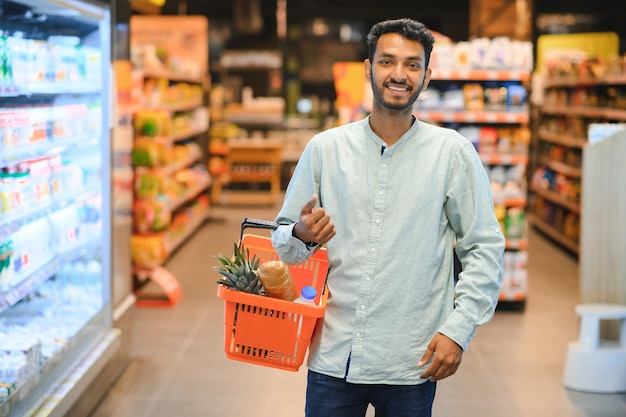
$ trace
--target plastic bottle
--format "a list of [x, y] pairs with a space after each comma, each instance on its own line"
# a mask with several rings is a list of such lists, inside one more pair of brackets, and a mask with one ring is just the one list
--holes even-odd
[[315, 298], [317, 294], [317, 291], [315, 287], [309, 286], [304, 286], [301, 291], [301, 295], [293, 301], [299, 303], [313, 305], [315, 305]]

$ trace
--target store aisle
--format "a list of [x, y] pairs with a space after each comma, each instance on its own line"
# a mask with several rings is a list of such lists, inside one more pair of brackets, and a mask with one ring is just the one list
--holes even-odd
[[[217, 276], [212, 267], [215, 263], [212, 254], [232, 252], [232, 245], [238, 238], [242, 217], [273, 218], [278, 208], [238, 207], [215, 207], [210, 221], [168, 263], [168, 268], [178, 276], [184, 290], [184, 297], [176, 307], [165, 309], [137, 309], [135, 313], [135, 331], [133, 341], [133, 360], [92, 417], [303, 417], [306, 366], [297, 373], [272, 369], [226, 360], [223, 350], [222, 301], [216, 297]], [[531, 230], [529, 269], [529, 297], [525, 311], [511, 311], [501, 308], [490, 323], [479, 329], [456, 375], [439, 383], [434, 412], [435, 417], [621, 417], [626, 416], [626, 395], [599, 395], [571, 392], [562, 388], [561, 381], [567, 344], [578, 336], [578, 319], [573, 310], [578, 298], [578, 265], [576, 260]]]

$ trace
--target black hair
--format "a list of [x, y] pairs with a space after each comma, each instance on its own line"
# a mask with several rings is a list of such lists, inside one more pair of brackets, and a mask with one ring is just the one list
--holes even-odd
[[429, 62], [435, 39], [433, 35], [424, 24], [418, 21], [407, 18], [397, 19], [387, 20], [376, 23], [370, 30], [367, 36], [366, 40], [368, 48], [368, 56], [371, 62], [373, 60], [378, 40], [383, 34], [392, 33], [396, 33], [407, 39], [418, 42], [423, 46], [425, 53], [425, 66], [427, 69]]

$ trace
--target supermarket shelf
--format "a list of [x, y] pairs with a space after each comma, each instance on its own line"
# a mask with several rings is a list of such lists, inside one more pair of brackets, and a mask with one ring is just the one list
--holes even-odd
[[163, 110], [171, 112], [190, 111], [202, 106], [203, 104], [201, 99], [193, 101], [177, 103], [173, 103], [165, 104], [167, 103], [158, 104], [148, 103], [141, 108], [149, 109], [158, 110]]
[[447, 123], [473, 123], [496, 124], [525, 124], [529, 122], [529, 114], [526, 108], [507, 111], [480, 111], [458, 110], [441, 111], [425, 110], [416, 110], [414, 113], [419, 119], [430, 120], [434, 122]]
[[549, 190], [538, 188], [533, 190], [535, 194], [540, 196], [551, 202], [568, 209], [570, 211], [580, 214], [581, 210], [580, 204], [558, 194], [558, 193]]
[[186, 229], [180, 236], [171, 237], [169, 233], [165, 235], [165, 245], [168, 254], [168, 258], [178, 249], [193, 235], [206, 220], [209, 216], [209, 209], [207, 211], [191, 220]]
[[0, 157], [0, 167], [6, 166], [26, 160], [57, 155], [70, 148], [83, 146], [98, 140], [91, 135], [76, 135], [68, 138], [56, 138], [24, 146], [14, 149], [8, 148], [4, 148]]
[[274, 169], [270, 172], [259, 172], [241, 173], [231, 170], [228, 175], [231, 182], [242, 182], [257, 183], [261, 182], [264, 183], [272, 181], [277, 175]]
[[14, 285], [3, 284], [7, 288], [2, 288], [0, 294], [0, 312], [4, 311], [10, 308], [27, 296], [42, 283], [46, 281], [58, 272], [60, 265], [58, 258], [54, 258], [29, 276]]
[[58, 254], [31, 274], [25, 277], [20, 281], [13, 284], [7, 283], [0, 287], [0, 312], [4, 311], [13, 306], [36, 290], [41, 284], [55, 275], [60, 270], [61, 266], [79, 259], [87, 253], [91, 253], [100, 245], [101, 237], [96, 238], [80, 242], [69, 250], [62, 254]]
[[198, 129], [190, 129], [186, 131], [182, 132], [178, 132], [169, 136], [137, 136], [134, 140], [139, 140], [143, 139], [152, 140], [156, 142], [160, 142], [168, 145], [172, 145], [177, 142], [192, 138], [205, 133], [208, 132], [208, 128], [202, 128]]
[[197, 184], [195, 184], [187, 190], [187, 192], [182, 196], [176, 199], [171, 201], [168, 207], [170, 211], [174, 211], [186, 203], [192, 200], [199, 194], [203, 191], [207, 189], [211, 186], [212, 181], [210, 175], [207, 178]]
[[563, 77], [552, 77], [544, 82], [544, 88], [573, 87], [588, 85], [586, 86], [595, 85], [622, 85], [626, 84], [626, 74], [616, 74], [612, 75], [609, 75], [597, 77], [592, 77], [588, 76], [584, 77], [573, 76]]
[[65, 373], [59, 376], [57, 383], [53, 384], [49, 390], [43, 394], [36, 404], [30, 409], [28, 415], [37, 416], [60, 416], [65, 415], [76, 401], [88, 388], [121, 347], [121, 332], [117, 329], [107, 329], [85, 354], [75, 359]]
[[480, 153], [479, 151], [479, 156], [482, 162], [486, 164], [497, 165], [516, 165], [521, 164], [525, 165], [528, 161], [528, 155], [524, 154], [512, 154], [490, 153]]
[[[443, 125], [479, 125], [489, 126], [497, 132], [494, 139], [500, 141], [505, 135], [498, 131], [506, 125], [511, 129], [526, 129], [531, 120], [528, 105], [509, 106], [484, 106], [479, 109], [429, 107], [426, 103], [419, 103], [412, 113], [419, 119]], [[455, 86], [473, 84], [484, 81], [497, 81], [501, 82], [511, 81], [517, 84], [526, 84], [531, 78], [531, 71], [515, 70], [473, 69], [460, 69], [450, 70], [434, 69], [430, 80], [438, 86], [452, 82]], [[510, 148], [509, 152], [498, 152], [498, 145], [505, 145], [498, 141], [492, 148], [477, 146], [479, 158], [487, 171], [495, 168], [516, 170], [521, 166], [525, 167], [528, 163], [528, 146]], [[492, 192], [494, 206], [508, 215], [516, 215], [515, 211], [524, 213], [528, 202], [524, 178], [519, 177], [516, 187], [503, 187]], [[500, 296], [501, 301], [525, 302], [526, 290], [525, 278], [520, 274], [518, 283], [512, 283], [507, 290], [504, 286]], [[524, 233], [516, 234], [511, 230], [511, 236], [522, 236], [518, 238], [507, 238], [505, 249], [512, 256], [511, 252], [518, 252], [526, 250], [528, 246], [528, 240]], [[503, 223], [502, 230], [505, 235], [507, 227]]]
[[210, 215], [210, 209], [207, 209], [205, 212], [194, 217], [187, 226], [184, 232], [173, 237], [170, 232], [166, 231], [152, 234], [156, 238], [160, 239], [165, 250], [165, 254], [162, 258], [149, 263], [140, 264], [136, 262], [133, 267], [133, 272], [142, 282], [148, 279], [152, 270], [164, 265], [169, 259], [173, 253], [177, 250], [200, 228]]
[[276, 203], [277, 197], [273, 194], [271, 194], [267, 191], [247, 191], [239, 190], [235, 191], [231, 190], [226, 190], [221, 193], [217, 202], [222, 204], [243, 205], [272, 205]]
[[507, 237], [506, 242], [506, 249], [509, 250], [526, 250], [528, 247], [528, 239], [524, 237], [525, 238], [508, 239]]
[[526, 294], [522, 292], [518, 292], [508, 293], [502, 292], [499, 296], [499, 301], [506, 302], [522, 302], [526, 300]]
[[192, 138], [199, 135], [204, 134], [208, 132], [208, 128], [201, 128], [199, 129], [191, 129], [187, 131], [183, 132], [179, 132], [174, 134], [170, 137], [171, 142], [175, 143], [176, 142]]
[[579, 137], [570, 135], [566, 133], [555, 133], [547, 131], [545, 128], [540, 128], [538, 131], [538, 136], [542, 141], [573, 148], [577, 148], [582, 149], [587, 143], [587, 139], [584, 137]]
[[156, 78], [167, 79], [172, 81], [183, 82], [196, 83], [198, 84], [203, 82], [203, 78], [200, 76], [196, 76], [188, 74], [176, 73], [170, 71], [162, 70], [143, 70], [142, 74], [144, 78]]
[[571, 177], [580, 178], [582, 175], [582, 168], [573, 167], [564, 163], [558, 161], [554, 161], [544, 157], [545, 158], [541, 158], [540, 163], [553, 170], [557, 172]]
[[544, 105], [542, 108], [542, 112], [546, 114], [566, 115], [611, 120], [626, 121], [626, 110], [605, 108], [586, 106], [562, 106]]
[[28, 207], [22, 208], [17, 212], [0, 215], [0, 237], [8, 233], [12, 233], [17, 226], [30, 222], [46, 214], [52, 210], [63, 207], [69, 204], [73, 204], [88, 200], [101, 194], [102, 190], [94, 190], [87, 187], [77, 192], [69, 193], [64, 193], [60, 195], [52, 197], [38, 204], [32, 204]]
[[494, 204], [499, 204], [504, 205], [508, 207], [520, 207], [522, 208], [526, 206], [527, 200], [525, 195], [516, 196], [506, 195], [502, 195], [498, 193], [494, 193], [493, 196]]
[[540, 231], [560, 244], [566, 248], [577, 254], [579, 253], [579, 244], [574, 240], [566, 236], [562, 233], [551, 226], [546, 222], [542, 220], [537, 218], [536, 216], [531, 216], [531, 224]]
[[474, 69], [438, 69], [434, 68], [432, 72], [431, 81], [436, 81], [440, 80], [447, 81], [455, 81], [453, 80], [466, 81], [529, 81], [531, 76], [529, 71], [518, 70]]
[[0, 97], [13, 97], [39, 95], [76, 94], [92, 94], [101, 93], [102, 83], [94, 81], [78, 81], [74, 82], [51, 82], [33, 83], [22, 86], [12, 85], [0, 87]]
[[196, 155], [176, 162], [172, 164], [167, 166], [153, 167], [135, 167], [135, 170], [139, 173], [149, 173], [166, 177], [174, 174], [182, 169], [188, 167], [197, 161], [201, 159], [201, 155]]

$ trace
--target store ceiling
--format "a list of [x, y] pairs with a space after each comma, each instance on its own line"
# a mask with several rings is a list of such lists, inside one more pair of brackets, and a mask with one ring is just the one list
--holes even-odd
[[[307, 16], [334, 17], [357, 19], [371, 19], [375, 20], [381, 16], [390, 15], [400, 16], [407, 14], [413, 15], [421, 9], [426, 14], [431, 14], [432, 10], [447, 10], [453, 12], [454, 8], [468, 9], [469, 0], [442, 0], [426, 3], [421, 6], [414, 3], [408, 6], [405, 0], [389, 0], [385, 1], [375, 0], [287, 0], [287, 8], [290, 16], [303, 17]], [[200, 14], [212, 17], [228, 17], [232, 16], [236, 3], [241, 3], [244, 8], [252, 9], [254, 3], [258, 2], [264, 14], [273, 14], [276, 9], [276, 0], [211, 0], [209, 1], [187, 1], [187, 14]], [[177, 1], [169, 0], [176, 5]]]
[[[408, 3], [403, 0], [287, 0], [287, 7], [288, 19], [295, 21], [320, 17], [330, 19], [357, 20], [371, 23], [388, 18], [409, 17], [423, 21], [432, 29], [448, 34], [452, 37], [466, 38], [469, 20], [469, 0], [443, 0]], [[236, 7], [240, 7], [240, 12], [250, 13], [256, 8], [266, 20], [275, 20], [277, 0], [212, 0], [208, 1], [180, 0], [167, 0], [162, 12], [166, 14], [180, 14], [178, 4], [184, 4], [186, 8], [185, 14], [192, 15], [203, 15], [213, 19], [234, 19]]]

